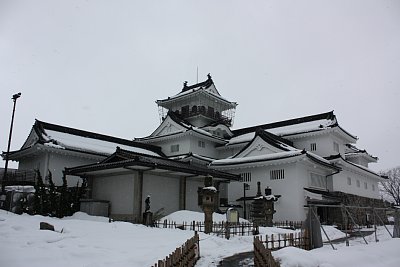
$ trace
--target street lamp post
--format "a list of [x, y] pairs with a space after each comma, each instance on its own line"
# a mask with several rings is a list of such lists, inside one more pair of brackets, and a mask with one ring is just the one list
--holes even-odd
[[15, 110], [16, 106], [16, 101], [21, 95], [21, 93], [16, 93], [18, 94], [14, 94], [12, 98], [13, 102], [14, 102], [13, 107], [11, 122], [9, 134], [9, 136], [7, 150], [5, 157], [5, 165], [3, 177], [2, 186], [2, 192], [5, 193], [5, 186], [7, 179], [8, 161], [8, 156], [10, 149], [12, 133], [13, 127]]
[[246, 208], [246, 190], [249, 190], [250, 189], [250, 185], [246, 183], [244, 183], [243, 186], [243, 195], [244, 195], [243, 199], [244, 203], [243, 204], [244, 206], [243, 211], [244, 219], [247, 219]]

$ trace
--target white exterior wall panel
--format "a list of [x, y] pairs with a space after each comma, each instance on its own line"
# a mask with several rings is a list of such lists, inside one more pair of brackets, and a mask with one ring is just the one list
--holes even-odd
[[120, 215], [124, 214], [129, 215], [133, 215], [133, 202], [134, 198], [133, 194], [134, 190], [134, 183], [135, 173], [130, 173], [132, 174], [101, 177], [97, 177], [93, 179], [93, 184], [92, 197], [93, 199], [110, 201], [110, 211], [111, 215], [115, 214]]
[[198, 195], [197, 191], [199, 187], [204, 187], [204, 182], [202, 178], [202, 180], [194, 179], [187, 179], [186, 184], [186, 210], [189, 210], [201, 212], [202, 211], [200, 207], [198, 205]]
[[145, 173], [143, 181], [142, 206], [143, 213], [145, 209], [145, 200], [148, 195], [150, 195], [151, 204], [150, 202], [151, 210], [153, 213], [157, 211], [162, 208], [164, 208], [164, 214], [169, 214], [178, 210], [179, 210], [179, 178], [173, 178], [169, 177], [161, 176]]

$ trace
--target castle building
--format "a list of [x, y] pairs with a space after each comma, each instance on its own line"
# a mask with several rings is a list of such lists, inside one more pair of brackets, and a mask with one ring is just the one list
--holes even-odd
[[[211, 175], [219, 192], [219, 206], [237, 205], [241, 207], [241, 214], [251, 210], [251, 201], [257, 193], [257, 182], [261, 182], [261, 187], [271, 189], [273, 194], [281, 196], [275, 204], [275, 220], [305, 220], [308, 204], [340, 204], [349, 199], [376, 206], [380, 199], [378, 185], [383, 178], [368, 168], [369, 163], [377, 162], [377, 158], [356, 147], [357, 138], [340, 126], [333, 111], [314, 115], [238, 129], [232, 129], [237, 104], [222, 97], [209, 74], [206, 81], [192, 85], [185, 84], [178, 94], [157, 101], [161, 123], [149, 136], [126, 140], [37, 121], [25, 143], [19, 151], [11, 152], [8, 158], [19, 162], [19, 169], [39, 168], [44, 172], [49, 169], [59, 174], [63, 171], [72, 178], [78, 176], [88, 179], [91, 190], [91, 198], [110, 202], [110, 216], [134, 219], [141, 214], [145, 197], [150, 194], [156, 209], [163, 209], [168, 213], [179, 209], [200, 210], [197, 204], [197, 191], [206, 177]], [[331, 221], [329, 208], [320, 206], [317, 211], [322, 221]]]

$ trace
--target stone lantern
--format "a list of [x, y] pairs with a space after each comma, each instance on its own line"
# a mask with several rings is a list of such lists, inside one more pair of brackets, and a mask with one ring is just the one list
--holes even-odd
[[257, 194], [255, 198], [254, 199], [252, 206], [253, 206], [252, 213], [253, 221], [256, 225], [263, 226], [273, 226], [273, 215], [276, 211], [274, 209], [274, 202], [278, 200], [278, 197], [272, 195], [271, 189], [268, 186], [265, 190], [266, 197], [262, 195], [261, 190], [260, 182], [257, 182]]
[[205, 233], [211, 233], [212, 231], [213, 218], [212, 217], [213, 213], [216, 209], [217, 202], [218, 196], [218, 192], [216, 188], [212, 185], [212, 177], [208, 175], [205, 179], [205, 187], [202, 188], [200, 192], [202, 200], [201, 207], [205, 215]]

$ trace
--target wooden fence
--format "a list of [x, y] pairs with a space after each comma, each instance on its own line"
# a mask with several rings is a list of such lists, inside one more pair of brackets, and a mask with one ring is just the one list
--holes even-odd
[[272, 255], [271, 250], [265, 247], [261, 239], [257, 236], [255, 236], [253, 241], [254, 251], [254, 266], [257, 267], [278, 267], [280, 266], [279, 262], [275, 261], [275, 260]]
[[[233, 224], [224, 222], [214, 222], [212, 226], [212, 233], [218, 235], [227, 237], [235, 235], [242, 236], [249, 235], [253, 235], [257, 228], [253, 223], [247, 222], [237, 223]], [[204, 222], [195, 222], [197, 221], [178, 223], [171, 221], [163, 220], [165, 221], [158, 221], [154, 223], [154, 226], [160, 228], [170, 228], [175, 229], [177, 228], [183, 230], [190, 230], [200, 232], [204, 232], [205, 227], [204, 226]]]
[[175, 249], [175, 251], [170, 254], [164, 259], [160, 260], [151, 267], [194, 267], [196, 263], [200, 256], [199, 237], [196, 231], [194, 236], [186, 241], [182, 246]]
[[293, 229], [293, 230], [297, 229], [301, 229], [303, 224], [303, 221], [277, 221], [279, 222], [275, 222], [272, 224], [276, 227], [288, 229]]
[[259, 236], [259, 240], [264, 244], [267, 249], [273, 250], [277, 250], [286, 247], [291, 246], [307, 250], [311, 249], [310, 248], [310, 241], [309, 236], [307, 231], [303, 231], [299, 232], [286, 234], [277, 234], [269, 236], [267, 235], [265, 236], [265, 240], [263, 240], [262, 236]]

